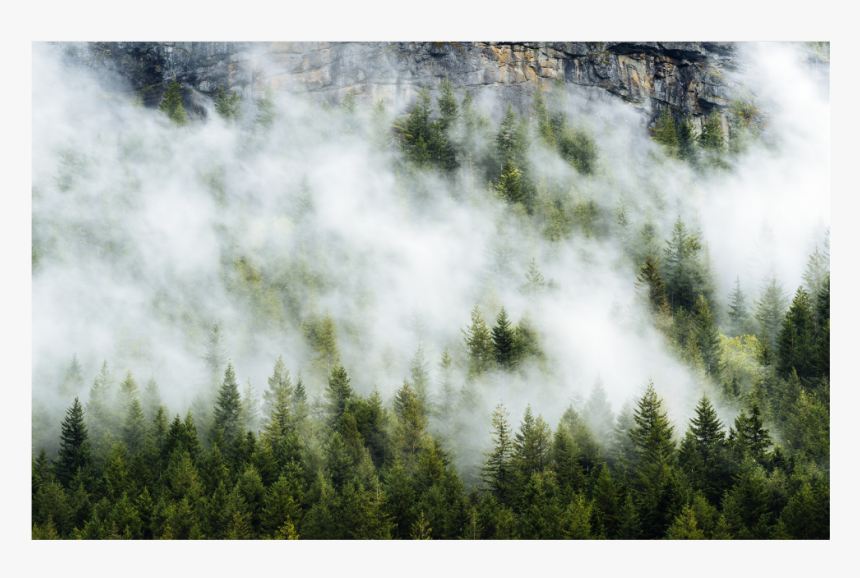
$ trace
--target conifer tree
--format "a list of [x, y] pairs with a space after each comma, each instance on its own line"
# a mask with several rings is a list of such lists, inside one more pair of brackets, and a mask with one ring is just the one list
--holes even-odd
[[490, 432], [492, 436], [493, 451], [489, 453], [484, 453], [485, 458], [483, 466], [479, 467], [480, 478], [487, 487], [495, 499], [504, 504], [510, 493], [513, 480], [513, 470], [511, 462], [511, 457], [513, 446], [510, 436], [510, 426], [507, 420], [509, 414], [501, 403], [496, 406], [492, 419], [492, 428]]
[[443, 425], [443, 433], [449, 433], [456, 402], [456, 391], [453, 380], [453, 359], [450, 354], [448, 347], [446, 347], [443, 352], [438, 365], [438, 384], [439, 396], [437, 406], [438, 415]]
[[428, 391], [429, 379], [429, 367], [425, 359], [423, 346], [420, 342], [410, 363], [410, 375], [412, 379], [412, 386], [422, 406], [429, 409], [429, 395]]
[[764, 426], [763, 419], [759, 405], [755, 400], [750, 403], [750, 412], [748, 416], [743, 408], [740, 413], [735, 419], [734, 428], [730, 428], [728, 441], [741, 452], [747, 452], [760, 463], [764, 458], [765, 452], [772, 444], [772, 440], [768, 431]]
[[664, 107], [661, 111], [656, 123], [654, 140], [663, 146], [665, 154], [670, 157], [676, 157], [678, 154], [678, 141], [675, 122], [668, 107]]
[[515, 355], [514, 331], [511, 329], [510, 324], [505, 308], [502, 307], [496, 319], [496, 324], [492, 330], [492, 337], [493, 351], [496, 363], [504, 370], [508, 370], [512, 369], [516, 360]]
[[213, 435], [215, 429], [219, 429], [228, 448], [238, 437], [242, 435], [240, 419], [242, 409], [241, 400], [232, 364], [228, 363], [223, 382], [220, 389], [214, 412]]
[[163, 403], [158, 385], [154, 377], [151, 377], [148, 381], [141, 398], [141, 405], [145, 415], [148, 420], [154, 420]]
[[404, 384], [397, 393], [398, 401], [402, 406], [395, 433], [395, 440], [399, 455], [404, 464], [408, 468], [414, 464], [417, 457], [427, 438], [426, 430], [428, 423], [424, 410], [416, 394], [405, 379]]
[[604, 384], [603, 379], [598, 375], [596, 379], [591, 392], [585, 406], [585, 413], [589, 426], [601, 443], [606, 443], [610, 440], [612, 433], [614, 421], [614, 417]]
[[90, 462], [90, 449], [87, 429], [84, 419], [84, 410], [76, 397], [73, 403], [66, 412], [66, 418], [62, 421], [60, 447], [57, 460], [54, 464], [53, 471], [58, 481], [63, 487], [67, 487], [79, 470], [86, 470]]
[[180, 126], [187, 124], [187, 117], [182, 103], [183, 98], [181, 85], [175, 78], [169, 85], [159, 106], [160, 110], [167, 115], [168, 118], [176, 124]]
[[545, 290], [548, 284], [541, 273], [535, 259], [532, 260], [529, 266], [529, 270], [526, 274], [526, 282], [519, 287], [520, 292], [526, 295], [530, 295], [539, 293]]
[[240, 421], [242, 430], [250, 430], [256, 433], [260, 428], [260, 419], [259, 400], [249, 378], [244, 389], [241, 404], [242, 411]]
[[349, 402], [353, 398], [354, 393], [350, 385], [350, 380], [343, 366], [337, 366], [332, 371], [325, 394], [327, 406], [328, 423], [334, 428], [345, 411]]
[[140, 403], [137, 398], [133, 398], [127, 409], [125, 420], [122, 429], [122, 440], [131, 455], [135, 454], [143, 449], [147, 435], [146, 419], [141, 407]]
[[695, 306], [696, 341], [704, 364], [708, 374], [718, 380], [722, 370], [722, 347], [715, 321], [704, 295], [700, 294]]
[[255, 104], [257, 109], [257, 113], [253, 123], [263, 129], [269, 129], [273, 126], [278, 116], [277, 108], [274, 100], [274, 96], [271, 89], [265, 89], [264, 98], [255, 100]]
[[274, 367], [272, 376], [268, 378], [268, 388], [262, 393], [262, 405], [261, 409], [263, 416], [269, 416], [281, 391], [287, 396], [288, 403], [293, 394], [293, 387], [289, 373], [284, 364], [282, 356], [279, 357]]
[[522, 181], [522, 173], [510, 158], [505, 160], [501, 170], [501, 174], [496, 185], [496, 191], [500, 198], [505, 199], [509, 204], [523, 203], [525, 200]]
[[217, 114], [223, 119], [229, 123], [240, 120], [241, 116], [240, 95], [234, 92], [225, 90], [224, 85], [218, 87], [215, 103], [215, 109]]
[[801, 379], [810, 379], [816, 374], [815, 368], [818, 356], [812, 307], [809, 295], [803, 288], [799, 287], [789, 310], [786, 314], [777, 339], [778, 347], [777, 370], [785, 377], [795, 370]]
[[515, 433], [512, 445], [512, 463], [520, 475], [520, 484], [525, 484], [533, 474], [542, 472], [549, 461], [551, 446], [551, 430], [540, 415], [536, 418], [533, 417], [530, 406], [527, 406], [519, 431]]
[[829, 265], [828, 260], [820, 252], [816, 244], [813, 254], [810, 255], [806, 270], [803, 275], [803, 286], [807, 292], [813, 299], [818, 296], [821, 292], [828, 275]]
[[715, 108], [713, 109], [707, 120], [704, 124], [698, 140], [700, 145], [705, 152], [708, 161], [712, 166], [717, 167], [722, 166], [722, 157], [725, 152], [725, 137], [722, 128], [720, 119]]
[[730, 334], [734, 336], [742, 335], [744, 330], [748, 314], [746, 306], [746, 297], [741, 289], [739, 275], [736, 279], [736, 287], [729, 296], [730, 302], [728, 312], [728, 322]]
[[669, 306], [666, 294], [665, 284], [659, 270], [659, 264], [649, 251], [644, 264], [641, 268], [637, 277], [636, 287], [647, 304], [649, 311], [653, 314], [668, 314], [669, 310]]
[[536, 125], [537, 133], [547, 146], [554, 149], [556, 145], [552, 124], [542, 89], [539, 87], [535, 90], [534, 97], [533, 113]]
[[133, 377], [131, 371], [128, 371], [125, 380], [121, 381], [119, 393], [120, 409], [123, 416], [126, 414], [133, 400], [139, 399], [139, 389], [135, 379]]
[[464, 345], [469, 358], [469, 375], [472, 377], [479, 375], [491, 366], [493, 359], [493, 345], [490, 333], [485, 323], [479, 306], [476, 304], [471, 313], [471, 324], [464, 332]]
[[76, 354], [74, 354], [58, 391], [62, 397], [66, 398], [80, 394], [84, 384], [84, 380], [81, 367], [77, 359]]
[[455, 125], [458, 117], [458, 105], [452, 83], [446, 77], [440, 84], [440, 94], [437, 98], [437, 104], [439, 111], [439, 128], [443, 135], [446, 135], [449, 130]]
[[692, 311], [700, 293], [710, 300], [711, 296], [699, 258], [702, 246], [695, 234], [689, 230], [679, 215], [674, 226], [671, 239], [667, 241], [665, 264], [665, 275], [666, 289], [670, 304], [673, 310], [683, 307], [687, 312]]
[[696, 136], [693, 125], [690, 119], [685, 117], [677, 126], [676, 129], [678, 148], [677, 149], [679, 158], [688, 162], [695, 166], [697, 165], [698, 157], [698, 151], [696, 145]]
[[633, 415], [634, 427], [628, 432], [632, 445], [634, 463], [641, 478], [651, 466], [670, 464], [675, 451], [674, 428], [669, 422], [661, 401], [658, 397], [652, 381], [650, 381], [645, 393], [638, 403]]
[[767, 342], [772, 350], [777, 350], [777, 338], [780, 332], [783, 318], [788, 302], [786, 295], [773, 270], [771, 270], [765, 278], [765, 284], [761, 292], [761, 299], [756, 302], [756, 310], [754, 315], [759, 324], [761, 333], [761, 339]]

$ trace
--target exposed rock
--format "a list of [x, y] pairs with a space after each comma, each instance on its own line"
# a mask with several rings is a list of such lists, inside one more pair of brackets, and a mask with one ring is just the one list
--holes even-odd
[[[369, 43], [365, 42], [243, 43], [205, 42], [177, 43], [99, 42], [57, 44], [72, 61], [90, 66], [106, 78], [115, 73], [128, 80], [128, 91], [139, 91], [147, 107], [157, 105], [168, 82], [176, 77], [185, 88], [189, 112], [204, 117], [219, 86], [240, 92], [246, 98], [261, 96], [265, 90], [304, 92], [317, 99], [339, 102], [348, 90], [353, 90], [359, 102], [383, 101], [399, 110], [411, 104], [420, 86], [428, 86], [434, 94], [446, 76], [460, 93], [470, 88], [476, 97], [490, 93], [521, 111], [529, 108], [535, 88], [549, 89], [556, 78], [561, 76], [566, 84], [589, 99], [608, 100], [616, 97], [643, 111], [652, 123], [661, 108], [668, 105], [676, 115], [691, 114], [698, 124], [716, 107], [722, 117], [737, 87], [726, 75], [738, 68], [736, 44], [727, 42], [477, 42]], [[829, 62], [809, 50], [809, 68], [823, 78], [829, 77]]]

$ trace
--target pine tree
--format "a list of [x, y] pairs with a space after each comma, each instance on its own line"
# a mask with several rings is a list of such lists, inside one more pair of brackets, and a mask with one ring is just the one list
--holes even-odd
[[268, 378], [268, 388], [262, 393], [262, 407], [261, 411], [264, 416], [269, 416], [278, 397], [281, 392], [285, 393], [289, 401], [294, 392], [289, 373], [283, 362], [282, 356], [279, 356], [273, 370], [273, 375]]
[[345, 411], [350, 400], [354, 397], [354, 392], [349, 384], [350, 380], [343, 366], [337, 366], [332, 371], [325, 394], [327, 404], [328, 424], [334, 428]]
[[549, 461], [550, 456], [552, 432], [541, 416], [533, 417], [530, 406], [527, 406], [519, 431], [514, 436], [512, 447], [512, 464], [519, 473], [520, 485], [527, 483], [532, 474], [542, 472]]
[[414, 463], [427, 438], [426, 430], [428, 423], [424, 410], [416, 394], [405, 379], [404, 384], [397, 393], [397, 403], [403, 407], [398, 414], [398, 422], [395, 432], [395, 442], [401, 459], [407, 468], [411, 467]]
[[666, 289], [671, 307], [674, 311], [681, 307], [688, 312], [693, 310], [699, 294], [704, 294], [707, 299], [711, 301], [711, 296], [699, 257], [702, 246], [695, 234], [688, 230], [687, 226], [679, 216], [675, 223], [671, 238], [667, 243], [665, 262], [665, 275]]
[[515, 357], [514, 331], [511, 329], [505, 308], [502, 307], [496, 319], [496, 324], [492, 330], [492, 341], [495, 360], [502, 369], [507, 370], [512, 369], [516, 360]]
[[492, 443], [494, 448], [492, 452], [484, 454], [485, 458], [483, 466], [478, 467], [482, 481], [488, 488], [495, 499], [504, 504], [510, 493], [513, 480], [511, 457], [513, 446], [510, 436], [510, 426], [507, 420], [509, 413], [505, 410], [504, 405], [500, 403], [495, 409], [492, 419]]
[[440, 130], [444, 136], [456, 123], [458, 116], [458, 105], [452, 83], [446, 77], [440, 84], [440, 94], [437, 98], [437, 105], [440, 113], [439, 124]]
[[729, 331], [732, 336], [738, 336], [743, 334], [748, 314], [746, 306], [746, 297], [741, 289], [739, 275], [736, 280], [736, 287], [729, 296], [730, 302], [728, 313]]
[[647, 304], [649, 311], [653, 314], [668, 314], [669, 310], [669, 306], [666, 294], [665, 285], [662, 276], [660, 275], [658, 262], [649, 251], [644, 264], [640, 269], [636, 284], [636, 288]]
[[526, 274], [526, 282], [519, 287], [519, 292], [525, 295], [530, 295], [543, 292], [547, 288], [547, 283], [540, 271], [535, 259], [532, 260], [529, 266], [529, 270]]
[[472, 323], [464, 332], [464, 345], [469, 358], [469, 375], [472, 377], [479, 375], [491, 366], [493, 359], [493, 345], [489, 330], [487, 328], [478, 305], [476, 304], [471, 313], [471, 319]]
[[151, 377], [148, 381], [141, 398], [141, 405], [147, 419], [153, 420], [156, 416], [163, 403], [158, 385], [154, 377]]
[[220, 117], [229, 123], [240, 120], [241, 116], [240, 95], [234, 92], [225, 90], [224, 85], [218, 87], [215, 103], [215, 111]]
[[725, 137], [722, 128], [721, 121], [717, 113], [716, 109], [713, 109], [707, 120], [704, 124], [698, 140], [700, 145], [705, 152], [707, 159], [711, 166], [718, 167], [722, 166], [722, 157], [725, 152]]
[[119, 395], [120, 409], [122, 416], [126, 414], [133, 400], [139, 400], [139, 389], [135, 379], [133, 377], [131, 371], [128, 371], [126, 378], [120, 385]]
[[138, 399], [134, 398], [130, 404], [129, 404], [122, 430], [122, 441], [132, 456], [143, 449], [147, 435], [146, 419]]
[[176, 124], [180, 126], [187, 124], [187, 117], [182, 103], [183, 99], [182, 88], [178, 81], [175, 78], [169, 85], [159, 106], [160, 110], [167, 115], [168, 118]]
[[438, 364], [438, 381], [439, 397], [437, 405], [438, 415], [443, 425], [443, 434], [449, 433], [456, 403], [456, 391], [453, 380], [453, 359], [450, 354], [448, 347], [446, 347], [443, 352], [440, 360]]
[[271, 89], [267, 89], [264, 94], [264, 98], [255, 100], [255, 104], [257, 109], [257, 113], [254, 122], [257, 126], [263, 129], [270, 129], [274, 124], [278, 117], [277, 107], [274, 101], [274, 96]]
[[759, 324], [761, 333], [761, 340], [766, 341], [773, 350], [777, 350], [777, 340], [781, 327], [783, 318], [788, 302], [786, 295], [773, 270], [771, 270], [765, 279], [765, 284], [761, 291], [762, 295], [760, 300], [756, 302], [756, 310], [754, 315]]
[[499, 197], [511, 204], [522, 203], [525, 201], [522, 179], [522, 173], [510, 158], [505, 160], [501, 170], [501, 174], [496, 185], [496, 191]]
[[772, 444], [772, 440], [768, 431], [764, 426], [763, 419], [758, 402], [752, 401], [750, 405], [750, 412], [749, 417], [743, 409], [734, 421], [734, 428], [730, 428], [728, 441], [741, 452], [747, 452], [761, 464], [766, 451]]
[[694, 129], [694, 127], [690, 119], [685, 117], [677, 126], [676, 130], [678, 146], [677, 150], [679, 158], [688, 162], [695, 166], [698, 164], [698, 151], [696, 145], [697, 138]]
[[541, 139], [545, 142], [547, 146], [553, 149], [557, 146], [553, 132], [553, 127], [547, 107], [542, 88], [538, 87], [535, 91], [534, 98], [533, 114], [536, 125], [537, 133]]
[[589, 427], [595, 434], [601, 443], [606, 443], [610, 440], [613, 428], [614, 418], [602, 378], [598, 375], [596, 379], [591, 392], [585, 406], [585, 412]]
[[670, 157], [676, 157], [678, 154], [678, 141], [674, 119], [668, 107], [664, 107], [661, 111], [659, 117], [656, 122], [654, 140], [663, 146], [666, 155]]
[[249, 378], [243, 391], [243, 395], [241, 403], [242, 411], [240, 421], [242, 430], [250, 430], [256, 433], [260, 428], [260, 419], [259, 400]]
[[228, 363], [223, 382], [220, 389], [214, 412], [213, 437], [216, 430], [220, 430], [226, 445], [230, 447], [238, 437], [242, 435], [240, 419], [242, 409], [241, 400], [232, 364]]
[[423, 346], [420, 342], [410, 363], [410, 375], [412, 379], [412, 386], [422, 406], [426, 408], [430, 408], [428, 391], [429, 379], [429, 367], [425, 359]]
[[60, 386], [59, 391], [60, 395], [65, 399], [80, 394], [84, 384], [84, 382], [82, 370], [75, 353], [66, 371], [63, 381]]
[[695, 306], [696, 342], [701, 353], [702, 360], [710, 376], [718, 380], [722, 370], [722, 347], [715, 321], [704, 295], [700, 294]]
[[821, 292], [828, 275], [829, 266], [828, 259], [821, 255], [816, 244], [813, 254], [810, 255], [806, 270], [803, 276], [803, 285], [809, 295], [813, 298], [817, 297]]
[[818, 360], [818, 356], [811, 299], [803, 287], [799, 287], [789, 310], [785, 316], [777, 339], [778, 347], [777, 369], [785, 378], [795, 369], [800, 379], [810, 379], [816, 374], [815, 367]]
[[[637, 485], [641, 493], [646, 494], [645, 499], [652, 499], [659, 490], [658, 483], [665, 482], [663, 468], [671, 464], [675, 451], [674, 428], [669, 422], [661, 401], [658, 397], [651, 380], [634, 413], [634, 427], [628, 432], [632, 445], [633, 452], [632, 457], [639, 479]], [[656, 473], [657, 479], [653, 479]]]
[[61, 436], [60, 447], [57, 460], [54, 464], [53, 471], [58, 481], [63, 487], [67, 487], [80, 469], [86, 471], [90, 462], [90, 449], [87, 429], [84, 419], [84, 410], [76, 397], [73, 404], [67, 411], [61, 426]]

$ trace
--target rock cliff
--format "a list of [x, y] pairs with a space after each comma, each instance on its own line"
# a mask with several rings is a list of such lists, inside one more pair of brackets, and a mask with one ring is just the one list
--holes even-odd
[[[730, 73], [745, 67], [737, 45], [729, 42], [371, 42], [268, 43], [180, 42], [96, 42], [57, 44], [70, 61], [89, 66], [106, 78], [116, 73], [129, 82], [125, 90], [139, 92], [147, 106], [156, 106], [169, 80], [178, 79], [186, 89], [186, 106], [193, 115], [205, 116], [219, 85], [239, 92], [246, 98], [261, 95], [264, 90], [305, 92], [316, 98], [338, 103], [348, 90], [353, 90], [360, 102], [384, 101], [398, 110], [410, 104], [420, 86], [428, 86], [434, 93], [442, 79], [449, 78], [459, 92], [471, 89], [476, 98], [490, 94], [525, 111], [537, 86], [547, 89], [560, 76], [570, 89], [593, 101], [620, 99], [643, 111], [646, 125], [654, 120], [661, 108], [668, 105], [675, 114], [690, 114], [698, 124], [715, 108], [722, 115], [738, 88]], [[809, 67], [818, 74], [829, 78], [829, 61], [809, 50]]]

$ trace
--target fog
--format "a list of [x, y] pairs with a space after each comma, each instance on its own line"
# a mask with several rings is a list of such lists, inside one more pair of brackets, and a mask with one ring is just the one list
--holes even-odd
[[[63, 66], [54, 45], [33, 45], [33, 235], [39, 258], [33, 273], [33, 397], [57, 416], [72, 402], [57, 392], [73, 354], [83, 367], [82, 401], [105, 359], [118, 382], [130, 370], [141, 387], [153, 376], [171, 413], [184, 413], [207, 375], [202, 357], [207, 334], [217, 321], [240, 384], [249, 380], [260, 394], [279, 354], [294, 376], [301, 370], [311, 398], [324, 390], [325, 376], [313, 367], [314, 350], [302, 334], [302, 321], [330, 314], [335, 322], [342, 362], [356, 391], [367, 396], [375, 385], [387, 401], [409, 373], [409, 361], [422, 343], [435, 394], [436, 364], [446, 346], [455, 358], [456, 387], [474, 388], [482, 404], [470, 433], [478, 444], [488, 443], [492, 408], [503, 401], [517, 426], [527, 403], [554, 427], [566, 406], [587, 397], [598, 374], [602, 377], [615, 413], [652, 380], [681, 434], [700, 394], [712, 387], [669, 352], [659, 331], [636, 321], [645, 314], [635, 296], [635, 270], [624, 259], [611, 222], [621, 196], [629, 202], [632, 232], [651, 218], [664, 245], [678, 216], [701, 230], [717, 283], [718, 317], [738, 276], [751, 305], [770, 265], [790, 296], [795, 292], [815, 243], [821, 251], [830, 222], [829, 97], [803, 67], [795, 46], [771, 44], [744, 47], [751, 65], [731, 79], [753, 93], [766, 121], [763, 136], [727, 171], [705, 179], [678, 161], [664, 158], [645, 130], [652, 119], [620, 101], [597, 100], [570, 86], [566, 103], [573, 119], [593, 133], [602, 151], [597, 175], [585, 178], [558, 157], [533, 151], [536, 173], [581, 199], [595, 199], [606, 234], [587, 236], [577, 229], [571, 238], [553, 243], [538, 235], [526, 216], [490, 194], [480, 176], [461, 173], [455, 184], [433, 173], [412, 177], [370, 145], [371, 113], [360, 105], [357, 125], [349, 132], [342, 113], [326, 111], [297, 90], [274, 95], [279, 117], [271, 130], [253, 126], [254, 102], [243, 100], [244, 120], [230, 127], [215, 114], [176, 128], [159, 110], [140, 108], [121, 80], [95, 82], [85, 70]], [[467, 384], [463, 332], [477, 303], [490, 327], [502, 305], [514, 324], [526, 314], [538, 332], [547, 363], [527, 365], [520, 374], [489, 373]], [[520, 290], [532, 259], [557, 288], [525, 296]], [[495, 130], [504, 104], [488, 98], [480, 101]], [[763, 223], [773, 231], [772, 252], [756, 249]], [[387, 124], [405, 110], [390, 109]]]

